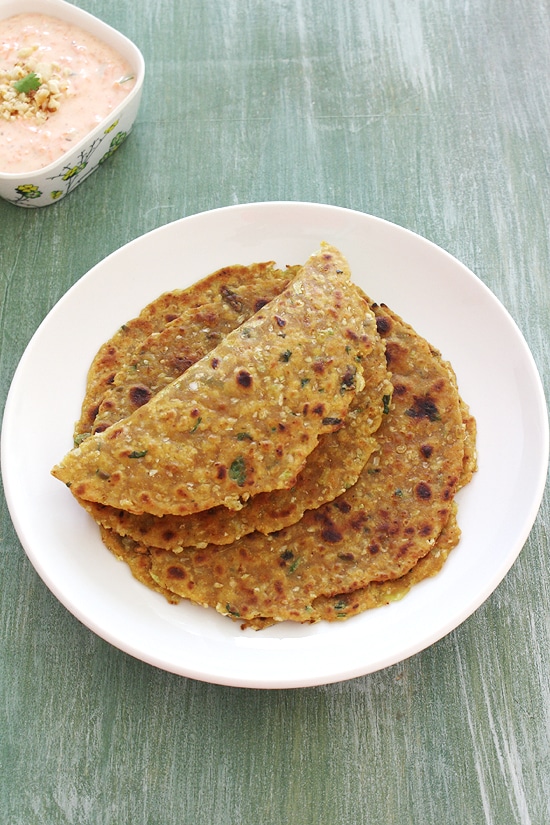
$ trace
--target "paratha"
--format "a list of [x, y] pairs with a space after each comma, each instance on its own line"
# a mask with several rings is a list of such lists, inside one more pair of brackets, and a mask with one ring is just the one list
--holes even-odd
[[[388, 605], [405, 597], [414, 585], [439, 573], [452, 550], [457, 546], [461, 535], [456, 516], [457, 506], [453, 501], [449, 518], [434, 545], [425, 556], [418, 561], [409, 572], [398, 578], [380, 582], [376, 581], [354, 591], [330, 596], [320, 596], [314, 600], [307, 623], [315, 623], [323, 620], [329, 622], [346, 620], [368, 610]], [[101, 528], [101, 535], [103, 543], [116, 557], [127, 564], [133, 576], [148, 588], [161, 594], [172, 604], [180, 603], [183, 597], [160, 585], [151, 575], [151, 557], [148, 549], [128, 538], [123, 537], [108, 529]], [[242, 621], [239, 616], [232, 617], [241, 620], [242, 629], [247, 627], [256, 630], [262, 630], [277, 623], [274, 618], [258, 617]]]
[[114, 423], [128, 416], [191, 366], [214, 349], [221, 340], [283, 291], [290, 281], [299, 271], [299, 266], [284, 271], [269, 269], [264, 265], [254, 265], [247, 268], [239, 267], [239, 273], [235, 272], [236, 267], [231, 267], [232, 277], [239, 275], [244, 279], [241, 285], [230, 289], [225, 280], [214, 300], [185, 310], [175, 319], [146, 338], [136, 350], [127, 354], [125, 361], [114, 376], [99, 405], [97, 415], [93, 423], [92, 433], [101, 432]]
[[[384, 606], [404, 598], [414, 585], [440, 572], [451, 551], [460, 542], [461, 532], [457, 520], [458, 504], [453, 500], [449, 517], [431, 550], [415, 564], [409, 572], [400, 577], [386, 581], [375, 581], [354, 590], [329, 596], [319, 596], [313, 602], [309, 620], [312, 623], [320, 621], [341, 621], [373, 608]], [[476, 436], [476, 423], [467, 406], [461, 399], [460, 401], [465, 433], [463, 465], [459, 488], [466, 486], [471, 480], [477, 469]], [[141, 551], [140, 560], [145, 578], [142, 580], [149, 586], [161, 590], [150, 574], [151, 563]], [[275, 619], [257, 617], [242, 623], [242, 626], [260, 630], [275, 624]], [[118, 542], [110, 535], [105, 543], [112, 548], [118, 548]], [[128, 547], [126, 551], [126, 560], [133, 561], [132, 548]], [[165, 589], [164, 594], [169, 601], [175, 599], [175, 594]]]
[[52, 470], [54, 476], [70, 486], [77, 497], [135, 512], [186, 514], [221, 505], [238, 510], [250, 496], [269, 490], [290, 488], [322, 434], [340, 429], [356, 392], [364, 387], [362, 360], [372, 351], [375, 332], [374, 316], [350, 279], [349, 266], [339, 251], [324, 243], [279, 296], [226, 338], [211, 352], [129, 417], [86, 439]]
[[144, 307], [139, 316], [123, 324], [108, 341], [102, 345], [93, 360], [88, 371], [86, 391], [79, 420], [75, 423], [74, 436], [76, 444], [92, 432], [101, 402], [112, 386], [118, 371], [127, 365], [134, 352], [150, 335], [163, 329], [169, 323], [174, 321], [186, 311], [217, 300], [234, 305], [239, 299], [239, 293], [259, 283], [268, 287], [273, 282], [285, 285], [296, 273], [297, 267], [287, 273], [276, 268], [274, 262], [262, 262], [251, 266], [235, 265], [222, 268], [195, 283], [186, 289], [178, 289], [164, 293]]
[[[449, 519], [432, 548], [425, 557], [419, 560], [409, 572], [398, 578], [381, 582], [373, 582], [352, 592], [334, 595], [329, 597], [321, 596], [313, 601], [310, 623], [322, 621], [343, 621], [366, 611], [388, 605], [392, 602], [399, 601], [407, 595], [413, 586], [428, 578], [436, 576], [440, 572], [452, 549], [457, 546], [461, 536], [461, 532], [456, 519], [457, 507], [454, 501]], [[139, 560], [143, 566], [144, 575], [142, 580], [146, 585], [163, 593], [168, 600], [181, 599], [169, 591], [162, 591], [148, 573], [149, 566], [145, 555], [140, 555]], [[258, 631], [276, 624], [275, 619], [258, 617], [242, 623], [243, 630], [246, 626]], [[137, 566], [138, 561], [130, 556], [124, 557], [119, 554], [119, 558]], [[118, 544], [113, 541], [113, 551]]]
[[393, 388], [386, 364], [384, 342], [376, 335], [372, 352], [363, 360], [365, 387], [354, 399], [342, 428], [336, 432], [321, 436], [318, 446], [308, 457], [304, 468], [291, 489], [261, 493], [249, 499], [237, 513], [222, 506], [186, 516], [167, 515], [160, 517], [148, 514], [136, 515], [116, 508], [85, 501], [79, 501], [100, 525], [142, 543], [179, 552], [185, 547], [211, 544], [228, 544], [255, 530], [268, 534], [298, 521], [306, 510], [316, 508], [339, 495], [354, 484], [372, 452], [378, 448], [374, 434], [380, 425], [384, 411], [388, 409]]
[[247, 624], [259, 619], [315, 621], [315, 599], [355, 592], [373, 583], [400, 579], [431, 551], [452, 515], [454, 497], [462, 482], [467, 444], [465, 412], [450, 365], [407, 324], [386, 307], [374, 305], [379, 332], [386, 343], [386, 354], [394, 388], [390, 409], [377, 432], [378, 450], [370, 458], [355, 485], [332, 502], [305, 513], [299, 522], [267, 537], [257, 532], [224, 547], [210, 546], [178, 554], [125, 540], [130, 552], [148, 557], [147, 575], [160, 587]]
[[[457, 520], [458, 504], [453, 500], [449, 517], [432, 549], [414, 565], [410, 571], [399, 578], [380, 582], [372, 582], [366, 586], [350, 592], [337, 594], [329, 597], [320, 596], [313, 602], [312, 621], [331, 621], [345, 619], [364, 611], [402, 599], [414, 585], [427, 578], [435, 576], [441, 569], [451, 551], [460, 542], [461, 532]], [[460, 400], [465, 431], [465, 449], [462, 473], [459, 485], [459, 490], [469, 483], [477, 469], [477, 460], [475, 447], [476, 433], [476, 423], [467, 406]]]

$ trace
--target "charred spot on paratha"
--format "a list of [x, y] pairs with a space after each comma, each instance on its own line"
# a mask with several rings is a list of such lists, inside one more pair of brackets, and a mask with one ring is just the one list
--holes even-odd
[[147, 387], [143, 385], [137, 385], [130, 388], [128, 392], [131, 404], [136, 408], [148, 403], [152, 396], [151, 390]]

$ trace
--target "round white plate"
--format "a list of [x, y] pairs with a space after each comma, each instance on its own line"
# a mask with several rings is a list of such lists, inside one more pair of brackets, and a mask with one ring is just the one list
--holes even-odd
[[[324, 684], [362, 675], [389, 666], [429, 646], [459, 625], [492, 593], [514, 562], [529, 534], [542, 498], [548, 461], [548, 427], [545, 402], [538, 373], [523, 337], [505, 309], [479, 279], [449, 254], [413, 233], [375, 217], [337, 207], [295, 202], [271, 202], [227, 207], [188, 217], [153, 231], [111, 254], [76, 283], [50, 312], [30, 342], [16, 372], [6, 406], [2, 435], [2, 469], [8, 504], [18, 535], [34, 567], [55, 596], [85, 625], [118, 648], [157, 667], [192, 678], [227, 685], [260, 688], [286, 688]], [[133, 579], [127, 568], [103, 547], [95, 525], [64, 486], [50, 476], [50, 468], [72, 447], [72, 428], [79, 414], [88, 366], [102, 342], [161, 292], [185, 286], [227, 264], [274, 260], [281, 266], [305, 261], [323, 239], [339, 247], [349, 260], [354, 280], [376, 301], [386, 303], [436, 346], [455, 368], [461, 392], [478, 421], [479, 469], [472, 483], [459, 494], [459, 521], [463, 537], [438, 576], [418, 585], [403, 600], [340, 623], [301, 626], [285, 623], [256, 633], [212, 611], [186, 603], [174, 607]]]

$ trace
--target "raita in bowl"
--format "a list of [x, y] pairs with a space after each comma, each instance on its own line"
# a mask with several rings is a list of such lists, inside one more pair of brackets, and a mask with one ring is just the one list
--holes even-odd
[[16, 205], [27, 207], [44, 206], [58, 201], [82, 182], [117, 150], [131, 131], [140, 103], [144, 74], [144, 62], [140, 50], [123, 35], [91, 15], [61, 0], [0, 0], [0, 196]]

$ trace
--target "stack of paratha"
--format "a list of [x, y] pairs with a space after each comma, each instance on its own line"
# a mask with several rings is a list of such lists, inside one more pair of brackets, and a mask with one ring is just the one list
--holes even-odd
[[383, 305], [373, 304], [352, 282], [348, 265], [339, 251], [325, 244], [303, 265], [277, 271], [273, 263], [227, 267], [188, 289], [159, 297], [101, 348], [91, 367], [73, 450], [52, 470], [98, 523], [105, 546], [127, 563], [136, 578], [174, 603], [185, 598], [259, 629], [278, 621], [310, 622], [340, 620], [403, 596], [417, 582], [437, 572], [459, 539], [454, 496], [475, 472], [475, 423], [459, 394], [452, 367], [413, 329]]

